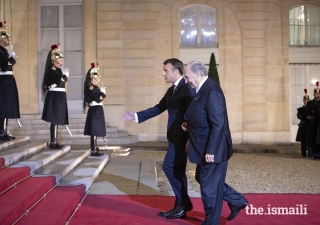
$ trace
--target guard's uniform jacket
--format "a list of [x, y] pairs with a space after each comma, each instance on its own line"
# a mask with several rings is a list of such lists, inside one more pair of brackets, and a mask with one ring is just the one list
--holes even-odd
[[8, 52], [4, 47], [0, 46], [0, 118], [20, 118], [18, 91], [14, 75], [13, 74], [13, 66], [16, 62], [14, 58], [9, 56]]
[[299, 126], [296, 138], [297, 143], [298, 142], [302, 142], [304, 143], [306, 139], [306, 135], [307, 131], [308, 123], [307, 119], [306, 106], [303, 106], [297, 109], [297, 118], [300, 119], [300, 123], [297, 125]]
[[[47, 70], [45, 76], [45, 81], [44, 81], [47, 91], [45, 98], [44, 106], [42, 116], [43, 120], [52, 124], [63, 125], [68, 125], [68, 114], [67, 101], [66, 92], [65, 87], [66, 89], [66, 83], [69, 79], [63, 74], [61, 69], [52, 65], [52, 67]], [[54, 83], [58, 86], [53, 87]]]
[[87, 115], [84, 131], [84, 135], [95, 136], [103, 137], [106, 136], [106, 130], [104, 112], [102, 104], [102, 102], [106, 96], [103, 92], [101, 92], [98, 86], [91, 84], [87, 87], [86, 91], [86, 95], [87, 97], [86, 101], [89, 105], [89, 109]]

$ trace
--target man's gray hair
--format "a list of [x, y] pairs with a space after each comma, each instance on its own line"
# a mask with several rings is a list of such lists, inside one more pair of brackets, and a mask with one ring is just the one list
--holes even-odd
[[204, 64], [198, 61], [194, 60], [188, 63], [188, 65], [190, 65], [191, 72], [192, 71], [195, 75], [198, 71], [201, 75], [202, 76], [208, 76], [208, 72]]

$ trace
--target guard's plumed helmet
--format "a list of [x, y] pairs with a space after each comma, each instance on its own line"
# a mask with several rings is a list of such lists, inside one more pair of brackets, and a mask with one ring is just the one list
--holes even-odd
[[317, 80], [316, 85], [317, 87], [314, 89], [314, 95], [316, 93], [320, 94], [320, 88], [318, 86], [319, 86], [319, 82]]
[[59, 44], [57, 45], [52, 45], [51, 48], [52, 52], [51, 50], [51, 56], [52, 64], [56, 59], [60, 58], [64, 58], [62, 54], [60, 52], [60, 48]]
[[101, 76], [99, 75], [99, 71], [98, 62], [96, 67], [95, 68], [95, 63], [91, 63], [90, 77], [91, 79], [94, 78], [101, 78]]
[[0, 31], [1, 39], [8, 38], [10, 38], [9, 34], [6, 32], [6, 21], [2, 22], [4, 23], [0, 22]]
[[303, 97], [303, 101], [306, 101], [304, 100], [309, 101], [310, 100], [308, 94], [307, 93], [307, 89], [304, 89], [305, 95]]

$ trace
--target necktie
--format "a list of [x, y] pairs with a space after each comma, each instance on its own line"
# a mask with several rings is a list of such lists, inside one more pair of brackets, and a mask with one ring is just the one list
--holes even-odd
[[176, 89], [176, 85], [172, 85], [173, 89], [172, 94], [174, 93]]

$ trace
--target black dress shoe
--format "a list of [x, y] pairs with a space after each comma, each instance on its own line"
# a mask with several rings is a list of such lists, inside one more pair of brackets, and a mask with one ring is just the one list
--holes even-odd
[[[159, 216], [166, 217], [171, 213], [176, 210], [176, 206], [177, 207], [175, 204], [174, 208], [173, 208], [170, 210], [166, 212], [162, 211], [157, 214]], [[192, 202], [190, 202], [186, 205], [185, 205], [184, 209], [187, 213], [187, 211], [191, 211], [193, 209], [193, 205]]]
[[10, 141], [15, 140], [15, 137], [13, 136], [7, 135], [9, 134], [5, 134], [0, 136], [0, 140], [5, 141]]
[[64, 145], [60, 145], [59, 143], [55, 142], [50, 142], [50, 149], [63, 149]]
[[231, 212], [227, 218], [227, 221], [229, 221], [235, 218], [241, 210], [245, 208], [248, 204], [248, 202], [247, 202], [244, 204], [239, 208], [232, 208], [230, 204], [228, 204], [231, 211]]
[[175, 207], [166, 217], [167, 219], [171, 219], [180, 218], [185, 219], [186, 217], [186, 212], [184, 208], [186, 207], [182, 206], [175, 206]]
[[187, 212], [192, 210], [193, 209], [193, 205], [192, 202], [189, 202], [189, 204], [186, 204], [185, 207], [185, 211]]
[[93, 152], [92, 150], [91, 152], [91, 156], [99, 156], [97, 157], [104, 155], [104, 154], [97, 151]]

